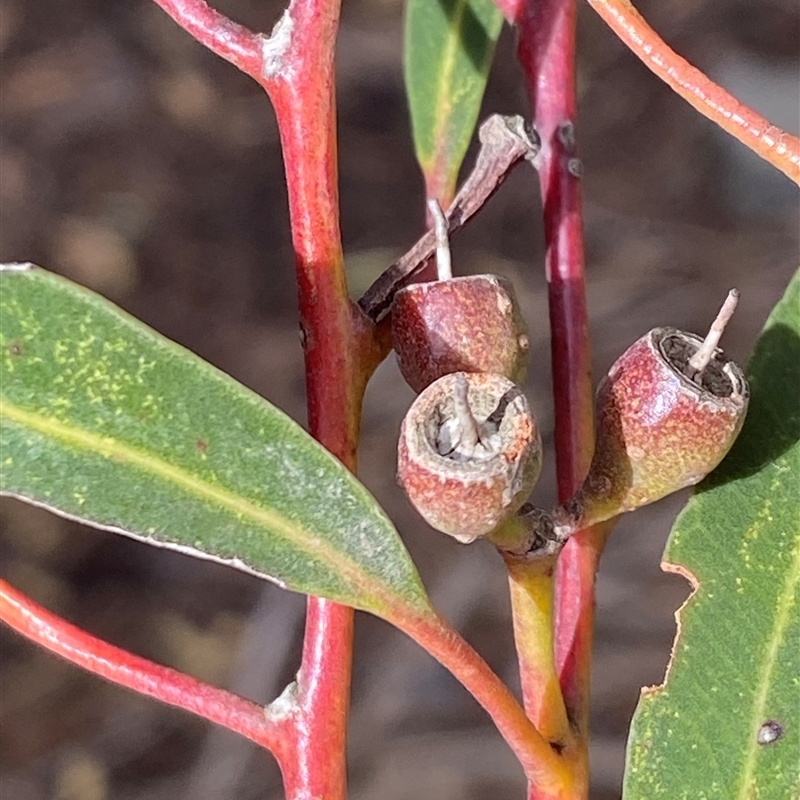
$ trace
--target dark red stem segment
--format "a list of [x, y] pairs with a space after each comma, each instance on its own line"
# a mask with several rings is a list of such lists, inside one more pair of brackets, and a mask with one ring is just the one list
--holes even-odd
[[48, 611], [5, 582], [0, 579], [0, 619], [18, 632], [55, 654], [111, 682], [177, 707], [234, 731], [270, 750], [281, 760], [286, 747], [285, 722], [269, 719], [266, 709], [243, 698], [132, 654], [95, 637]]
[[544, 213], [555, 406], [555, 431], [559, 496], [562, 501], [568, 498], [583, 478], [590, 462], [593, 438], [593, 417], [587, 311], [585, 289], [580, 170], [576, 142], [575, 46], [576, 0], [531, 0], [520, 7], [516, 20], [520, 33], [518, 56], [526, 77], [535, 124], [542, 141], [539, 170]]
[[644, 64], [698, 111], [755, 152], [800, 186], [800, 139], [785, 132], [743, 104], [672, 50], [647, 23], [628, 0], [587, 0], [594, 9], [616, 34]]
[[[593, 445], [593, 408], [584, 266], [580, 181], [581, 165], [577, 155], [575, 69], [576, 0], [503, 0], [499, 5], [507, 17], [519, 27], [519, 60], [526, 78], [535, 125], [542, 141], [539, 170], [544, 210], [555, 411], [555, 436], [559, 498], [565, 501], [581, 483], [590, 462]], [[560, 556], [556, 572], [555, 611], [555, 658], [561, 686], [578, 741], [575, 775], [585, 784], [587, 771], [588, 697], [594, 606], [594, 578], [602, 540], [591, 531], [584, 531], [570, 539]], [[588, 795], [587, 784], [574, 797]]]

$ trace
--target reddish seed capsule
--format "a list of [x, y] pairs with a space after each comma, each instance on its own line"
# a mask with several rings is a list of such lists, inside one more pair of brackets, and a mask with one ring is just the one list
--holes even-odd
[[580, 526], [599, 522], [657, 500], [682, 488], [696, 484], [717, 466], [729, 451], [742, 427], [748, 406], [749, 388], [742, 370], [715, 346], [722, 329], [712, 332], [705, 342], [700, 337], [671, 328], [656, 328], [633, 344], [615, 363], [598, 388], [595, 407], [597, 438], [594, 456], [587, 478], [570, 504], [581, 517]]
[[436, 260], [439, 280], [407, 286], [396, 294], [392, 308], [392, 335], [401, 373], [412, 388], [419, 392], [442, 376], [460, 371], [492, 373], [502, 375], [517, 383], [522, 383], [526, 372], [529, 342], [524, 323], [511, 283], [493, 274], [452, 278], [446, 218], [438, 204], [433, 200], [429, 206], [435, 223], [437, 242]]
[[541, 469], [541, 444], [539, 430], [524, 394], [515, 384], [500, 374], [469, 374], [461, 372], [444, 376], [433, 383], [416, 398], [402, 424], [398, 448], [398, 478], [412, 504], [431, 526], [465, 543], [491, 532], [520, 508], [535, 484]]
[[418, 392], [444, 375], [459, 371], [492, 373], [503, 375], [516, 383], [523, 382], [527, 366], [529, 341], [512, 286], [507, 280], [495, 275], [481, 275], [454, 278], [407, 286], [395, 296], [392, 312], [392, 335], [400, 369], [409, 385]]

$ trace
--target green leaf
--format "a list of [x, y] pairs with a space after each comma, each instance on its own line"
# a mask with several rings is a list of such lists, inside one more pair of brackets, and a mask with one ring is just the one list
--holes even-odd
[[800, 474], [800, 272], [770, 316], [748, 367], [752, 393], [748, 418], [734, 449], [716, 472], [701, 486], [675, 524], [665, 555], [665, 569], [687, 575], [696, 589], [679, 613], [679, 627], [665, 686], [644, 691], [634, 718], [629, 745], [624, 797], [628, 800], [789, 800], [800, 797]]
[[297, 424], [266, 401], [184, 349], [159, 336], [100, 297], [53, 274], [27, 265], [3, 267], [0, 275], [0, 491], [47, 507], [63, 515], [146, 541], [226, 563], [295, 590], [322, 596], [385, 616], [398, 605], [424, 611], [429, 605], [416, 570], [390, 520], [363, 486]]
[[452, 197], [459, 170], [475, 126], [503, 19], [493, 0], [407, 0], [406, 11], [404, 67], [416, 154], [425, 177], [430, 195], [447, 204]]

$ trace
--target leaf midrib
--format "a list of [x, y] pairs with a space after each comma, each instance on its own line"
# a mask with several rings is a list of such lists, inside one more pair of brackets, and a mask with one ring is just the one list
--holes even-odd
[[797, 588], [800, 583], [800, 536], [795, 535], [795, 546], [791, 564], [786, 576], [777, 604], [778, 609], [769, 639], [751, 714], [747, 753], [743, 765], [741, 782], [737, 800], [749, 800], [756, 764], [756, 758], [759, 747], [756, 734], [765, 720], [766, 709], [772, 674], [777, 663], [780, 645], [790, 620], [790, 613], [795, 603]]
[[461, 29], [464, 13], [468, 0], [459, 0], [457, 7], [450, 26], [446, 46], [442, 56], [442, 78], [439, 83], [436, 100], [436, 106], [437, 112], [434, 125], [434, 144], [433, 163], [438, 165], [441, 147], [445, 142], [441, 133], [447, 128], [447, 122], [450, 117], [451, 99], [448, 95], [448, 90], [452, 82], [452, 76], [455, 70], [456, 56], [460, 39], [459, 33]]
[[0, 419], [4, 418], [79, 449], [109, 458], [122, 460], [166, 481], [202, 499], [216, 504], [246, 518], [316, 557], [343, 575], [350, 584], [386, 601], [387, 589], [382, 583], [370, 578], [369, 574], [359, 568], [357, 563], [306, 530], [283, 516], [258, 506], [235, 494], [210, 484], [206, 481], [157, 457], [130, 446], [112, 437], [98, 435], [21, 408], [0, 397]]

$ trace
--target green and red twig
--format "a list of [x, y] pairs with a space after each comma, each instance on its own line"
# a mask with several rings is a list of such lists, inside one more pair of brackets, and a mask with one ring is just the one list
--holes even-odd
[[[577, 151], [576, 56], [575, 38], [577, 9], [575, 0], [502, 0], [497, 4], [519, 31], [518, 57], [526, 79], [534, 124], [542, 140], [539, 169], [544, 215], [555, 416], [555, 439], [559, 498], [566, 500], [582, 481], [591, 459], [593, 444], [593, 408], [583, 250], [583, 225], [580, 184], [581, 166]], [[574, 798], [588, 797], [588, 699], [593, 627], [595, 575], [604, 540], [603, 534], [588, 529], [572, 537], [561, 553], [555, 573], [554, 656], [568, 715], [574, 729], [576, 745], [565, 752], [579, 781]], [[556, 710], [560, 705], [544, 700], [536, 706]], [[530, 800], [538, 800], [542, 796], [531, 786]], [[518, 639], [517, 646], [524, 656], [526, 644]], [[545, 684], [538, 691], [554, 691]], [[536, 642], [527, 643], [535, 653]]]
[[[569, 497], [586, 474], [593, 446], [593, 417], [587, 315], [583, 266], [581, 198], [579, 186], [580, 166], [576, 150], [575, 53], [576, 0], [496, 0], [507, 19], [519, 28], [519, 59], [527, 80], [535, 126], [543, 141], [539, 161], [547, 252], [546, 263], [551, 321], [556, 445], [559, 495], [562, 501]], [[800, 143], [743, 105], [676, 54], [658, 37], [627, 0], [588, 0], [592, 6], [641, 59], [689, 103], [793, 179], [800, 183]], [[588, 703], [596, 569], [612, 521], [596, 529], [581, 531], [568, 542], [557, 564], [555, 595], [555, 661], [570, 718], [577, 731], [579, 750], [576, 771], [582, 771], [587, 781]], [[541, 729], [546, 729], [559, 706], [548, 683], [546, 665], [542, 665], [540, 648], [531, 634], [525, 643], [527, 626], [515, 619], [522, 673], [537, 676], [527, 693], [538, 692], [539, 697], [525, 700]], [[541, 576], [518, 575], [511, 588], [519, 601], [521, 585], [533, 582], [544, 595]], [[540, 796], [532, 789], [531, 798]]]

